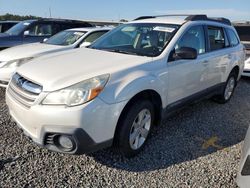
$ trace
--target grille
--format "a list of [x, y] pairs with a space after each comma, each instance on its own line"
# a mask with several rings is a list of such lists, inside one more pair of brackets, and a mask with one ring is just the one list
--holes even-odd
[[30, 108], [34, 103], [38, 97], [42, 90], [42, 86], [36, 84], [28, 80], [16, 73], [13, 77], [9, 85], [8, 90], [8, 94], [11, 96], [18, 102], [27, 108]]

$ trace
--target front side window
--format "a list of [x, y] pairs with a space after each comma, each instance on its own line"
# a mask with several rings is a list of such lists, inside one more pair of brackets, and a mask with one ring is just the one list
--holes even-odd
[[203, 26], [193, 26], [185, 33], [175, 46], [175, 50], [179, 49], [183, 47], [187, 47], [196, 49], [196, 50], [198, 54], [202, 54], [205, 53], [205, 38]]
[[86, 32], [80, 31], [63, 31], [53, 36], [46, 41], [45, 44], [59, 45], [64, 46], [71, 45], [73, 44], [81, 38]]
[[230, 46], [234, 47], [232, 46], [237, 46], [239, 43], [239, 41], [234, 31], [230, 29], [227, 29], [227, 32], [229, 39]]
[[94, 32], [90, 34], [85, 38], [83, 42], [87, 42], [92, 43], [93, 42], [107, 32], [108, 31], [97, 31], [99, 32]]
[[130, 24], [124, 24], [113, 30], [103, 37], [102, 37], [92, 44], [90, 48], [115, 52], [120, 53], [130, 54], [134, 55], [149, 56], [151, 57], [160, 55], [161, 53], [172, 38], [176, 32], [179, 27], [178, 25], [168, 24], [146, 23], [132, 23]]
[[10, 35], [16, 36], [22, 33], [31, 23], [32, 22], [24, 21], [22, 22], [21, 22], [12, 27], [8, 30], [4, 33], [6, 33]]
[[48, 36], [52, 35], [52, 25], [50, 24], [44, 24], [40, 23], [42, 24], [37, 24], [30, 28], [29, 31], [29, 35], [34, 36]]
[[208, 34], [209, 38], [210, 50], [213, 51], [225, 48], [226, 46], [225, 42], [225, 38], [224, 33], [222, 28], [218, 27], [208, 26]]

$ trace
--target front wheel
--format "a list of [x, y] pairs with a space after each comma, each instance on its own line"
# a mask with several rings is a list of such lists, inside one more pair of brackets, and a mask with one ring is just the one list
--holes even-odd
[[126, 157], [132, 157], [139, 153], [141, 151], [145, 144], [147, 140], [151, 130], [153, 122], [154, 122], [154, 108], [151, 102], [147, 100], [142, 100], [144, 101], [139, 101], [135, 103], [125, 112], [124, 113], [121, 120], [120, 120], [118, 125], [117, 130], [115, 137], [115, 141], [116, 147], [119, 151], [120, 153]]
[[225, 85], [222, 93], [214, 98], [216, 102], [223, 104], [229, 101], [231, 98], [234, 92], [235, 88], [237, 84], [237, 77], [235, 73], [236, 72], [231, 72], [229, 76]]

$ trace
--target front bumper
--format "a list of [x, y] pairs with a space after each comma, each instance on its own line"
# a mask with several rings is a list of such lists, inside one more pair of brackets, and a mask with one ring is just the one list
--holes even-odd
[[[28, 108], [25, 107], [19, 103], [6, 92], [6, 102], [9, 108], [9, 112], [12, 117], [19, 127], [23, 130], [26, 135], [39, 145], [54, 151], [72, 154], [80, 154], [95, 151], [106, 147], [111, 146], [119, 116], [126, 103], [126, 101], [114, 104], [107, 104], [97, 97], [93, 100], [83, 105], [69, 108], [56, 106], [41, 105], [37, 104]], [[72, 136], [76, 143], [76, 147], [73, 151], [65, 152], [53, 144], [48, 144], [46, 141], [48, 135], [68, 135]]]
[[250, 58], [249, 58], [245, 61], [244, 68], [244, 69], [242, 73], [242, 76], [245, 76], [250, 77]]
[[16, 70], [16, 68], [0, 68], [0, 87], [4, 87], [6, 88], [11, 78]]
[[247, 134], [245, 138], [244, 143], [242, 150], [241, 160], [240, 163], [240, 167], [237, 176], [237, 184], [242, 188], [248, 188], [250, 184], [250, 129], [249, 127]]

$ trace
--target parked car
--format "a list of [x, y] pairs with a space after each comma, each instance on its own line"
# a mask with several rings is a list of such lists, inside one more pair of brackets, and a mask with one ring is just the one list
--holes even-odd
[[88, 27], [92, 27], [92, 25], [88, 23], [80, 21], [69, 20], [57, 19], [39, 19], [37, 20], [29, 20], [23, 21], [17, 24], [5, 32], [0, 34], [0, 50], [19, 45], [29, 43], [40, 42], [44, 40], [46, 38], [48, 38], [61, 31], [64, 30], [72, 28]]
[[244, 49], [234, 28], [229, 20], [223, 18], [217, 19], [209, 18], [205, 15], [182, 16], [154, 16], [142, 17], [118, 27], [97, 40], [88, 48], [84, 48], [43, 56], [29, 62], [18, 68], [7, 88], [6, 99], [10, 114], [19, 127], [36, 143], [50, 150], [72, 154], [78, 154], [95, 151], [102, 148], [113, 146], [123, 155], [127, 157], [134, 156], [143, 149], [153, 126], [161, 122], [164, 117], [182, 106], [205, 97], [213, 97], [218, 103], [225, 103], [230, 100], [242, 72], [244, 64]]
[[0, 33], [3, 33], [18, 23], [18, 21], [0, 21]]
[[250, 76], [250, 22], [245, 22], [247, 23], [239, 23], [235, 24], [235, 28], [237, 31], [241, 41], [245, 46], [246, 50], [246, 54], [245, 65], [242, 75], [243, 76]]
[[240, 187], [241, 188], [248, 188], [250, 184], [250, 127], [248, 130], [245, 138], [243, 147], [241, 157], [240, 166], [239, 171], [237, 177], [237, 183]]
[[71, 29], [60, 32], [50, 38], [45, 40], [45, 42], [41, 43], [36, 43], [21, 45], [4, 50], [0, 52], [0, 87], [7, 87], [9, 81], [16, 70], [16, 68], [32, 59], [46, 54], [58, 52], [76, 48], [89, 46], [95, 40], [100, 37], [111, 29], [110, 27], [106, 27], [100, 28], [91, 27], [89, 28], [83, 28]]

